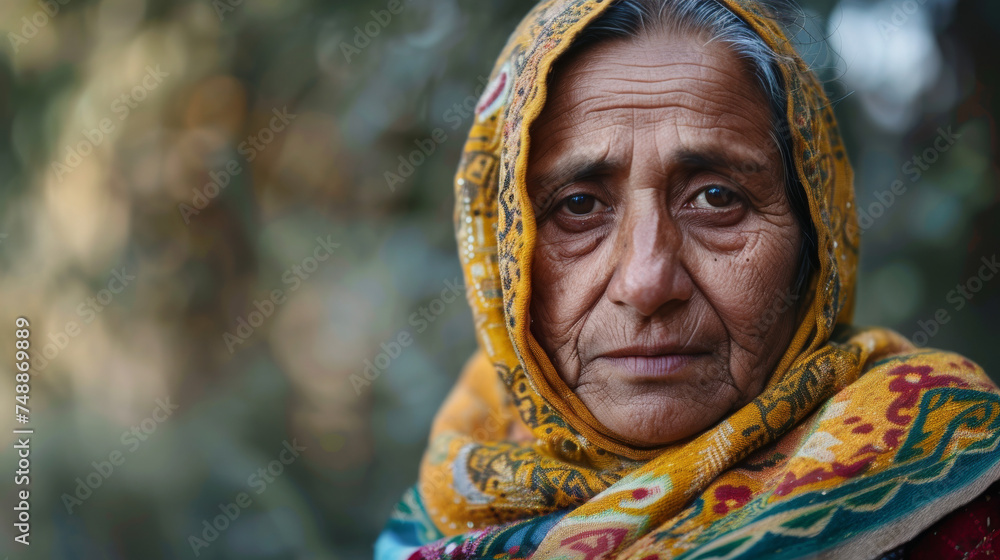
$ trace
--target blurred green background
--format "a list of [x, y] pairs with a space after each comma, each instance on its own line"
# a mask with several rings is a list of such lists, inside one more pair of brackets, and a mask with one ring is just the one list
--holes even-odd
[[[432, 416], [476, 344], [466, 301], [434, 302], [461, 275], [452, 233], [452, 177], [471, 117], [463, 108], [531, 1], [408, 0], [386, 21], [388, 0], [3, 0], [0, 9], [0, 216], [0, 373], [0, 397], [13, 409], [15, 317], [31, 321], [31, 546], [14, 543], [16, 452], [12, 435], [4, 436], [0, 555], [13, 558], [106, 559], [140, 558], [287, 559], [365, 558], [390, 509], [415, 476]], [[1000, 5], [987, 0], [916, 0], [869, 2], [808, 0], [794, 30], [801, 50], [827, 84], [856, 167], [857, 205], [871, 217], [864, 229], [857, 323], [887, 325], [926, 345], [960, 352], [1000, 377], [1000, 280], [974, 282], [982, 263], [1000, 252], [997, 129]], [[433, 154], [399, 182], [385, 176], [440, 127]], [[377, 356], [405, 331], [415, 340], [387, 363]], [[360, 383], [367, 361], [385, 370], [372, 382]], [[957, 285], [979, 290], [958, 296]]]

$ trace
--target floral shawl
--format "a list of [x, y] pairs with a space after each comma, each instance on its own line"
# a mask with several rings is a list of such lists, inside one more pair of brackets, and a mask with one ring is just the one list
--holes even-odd
[[[457, 240], [479, 347], [436, 417], [417, 485], [403, 497], [376, 546], [377, 558], [506, 558], [584, 559], [874, 557], [909, 540], [949, 512], [973, 499], [1000, 477], [1000, 394], [980, 367], [956, 354], [918, 348], [890, 330], [851, 328], [859, 245], [852, 173], [830, 104], [820, 85], [766, 11], [752, 0], [723, 0], [779, 54], [787, 99], [787, 117], [796, 170], [808, 197], [811, 218], [817, 230], [819, 267], [811, 278], [802, 318], [792, 341], [760, 396], [698, 436], [657, 448], [642, 448], [604, 428], [565, 384], [529, 330], [530, 279], [536, 227], [525, 183], [530, 126], [544, 105], [549, 71], [577, 34], [608, 7], [609, 0], [550, 0], [541, 2], [518, 27], [500, 57], [480, 101], [455, 180]], [[532, 437], [511, 438], [519, 431]]]

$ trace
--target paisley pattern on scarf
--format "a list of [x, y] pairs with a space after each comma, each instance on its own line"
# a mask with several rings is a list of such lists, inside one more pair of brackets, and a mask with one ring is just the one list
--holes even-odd
[[536, 222], [525, 184], [530, 127], [544, 106], [551, 67], [580, 31], [603, 12], [610, 0], [550, 0], [541, 2], [521, 23], [499, 58], [479, 104], [455, 180], [455, 230], [479, 347], [435, 419], [417, 485], [404, 497], [376, 546], [378, 558], [638, 558], [721, 558], [872, 557], [901, 545], [948, 513], [973, 499], [1000, 476], [1000, 398], [996, 387], [978, 366], [955, 354], [918, 348], [891, 330], [851, 328], [860, 238], [854, 204], [853, 176], [829, 100], [820, 85], [763, 7], [750, 0], [723, 0], [778, 53], [788, 98], [787, 117], [796, 166], [817, 232], [819, 267], [811, 277], [803, 318], [789, 347], [760, 396], [702, 434], [669, 445], [644, 449], [604, 428], [565, 384], [530, 332], [528, 313]]

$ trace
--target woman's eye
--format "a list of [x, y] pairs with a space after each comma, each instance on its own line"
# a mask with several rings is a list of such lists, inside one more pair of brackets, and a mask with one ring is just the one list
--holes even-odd
[[701, 208], [725, 208], [737, 202], [739, 198], [737, 194], [731, 190], [720, 186], [711, 186], [700, 192], [694, 202], [695, 206]]
[[566, 209], [571, 214], [579, 216], [584, 216], [603, 209], [603, 204], [599, 202], [596, 198], [590, 195], [582, 194], [577, 194], [569, 197], [564, 200], [563, 204]]

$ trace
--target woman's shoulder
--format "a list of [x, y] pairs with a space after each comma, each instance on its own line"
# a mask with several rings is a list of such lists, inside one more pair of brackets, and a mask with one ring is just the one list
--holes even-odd
[[958, 353], [930, 348], [918, 348], [905, 338], [889, 329], [854, 329], [843, 331], [830, 342], [846, 351], [840, 355], [860, 360], [859, 376], [834, 396], [821, 411], [819, 427], [830, 433], [843, 446], [859, 448], [853, 457], [864, 451], [879, 452], [865, 470], [868, 478], [891, 477], [900, 496], [906, 496], [906, 523], [912, 528], [923, 526], [923, 530], [912, 530], [913, 537], [879, 558], [886, 560], [933, 558], [937, 559], [986, 557], [1000, 546], [996, 529], [1000, 520], [1000, 489], [997, 445], [1000, 440], [1000, 389], [979, 365]]
[[950, 513], [908, 542], [881, 556], [879, 560], [974, 560], [997, 557], [1000, 553], [1000, 482], [996, 482], [970, 503]]
[[885, 388], [889, 393], [909, 392], [932, 388], [964, 389], [993, 394], [1000, 394], [998, 386], [981, 367], [972, 360], [957, 353], [939, 349], [918, 347], [901, 335], [889, 329], [879, 328], [843, 330], [833, 343], [849, 348], [863, 362], [858, 379], [847, 387], [848, 392], [868, 391]]

